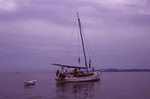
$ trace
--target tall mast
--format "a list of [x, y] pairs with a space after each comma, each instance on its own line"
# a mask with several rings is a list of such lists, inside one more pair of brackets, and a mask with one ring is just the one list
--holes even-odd
[[83, 38], [82, 33], [80, 20], [78, 13], [77, 11], [78, 20], [80, 32], [82, 44], [84, 56], [85, 61], [85, 65], [88, 73], [88, 71], [87, 63], [85, 51]]

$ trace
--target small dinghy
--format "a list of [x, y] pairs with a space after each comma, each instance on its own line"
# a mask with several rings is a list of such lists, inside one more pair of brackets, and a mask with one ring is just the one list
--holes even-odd
[[35, 85], [36, 81], [37, 80], [30, 80], [32, 81], [28, 81], [24, 82], [24, 86], [28, 86]]

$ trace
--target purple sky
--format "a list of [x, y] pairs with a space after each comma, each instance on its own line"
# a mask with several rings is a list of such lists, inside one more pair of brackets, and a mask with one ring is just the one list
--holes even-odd
[[[78, 11], [86, 35], [91, 46], [92, 51], [99, 67], [99, 69], [108, 68], [116, 68], [120, 69], [133, 68], [146, 68], [150, 69], [150, 8], [150, 0], [81, 0], [17, 0], [0, 0], [0, 72], [31, 71], [52, 71], [57, 69], [55, 66], [51, 66], [51, 63], [62, 63], [66, 52], [73, 29], [76, 18], [77, 20], [76, 12]], [[72, 57], [76, 55], [74, 50], [72, 50]], [[68, 58], [66, 64], [70, 64], [72, 63]], [[76, 49], [75, 46], [72, 46], [73, 49]]]

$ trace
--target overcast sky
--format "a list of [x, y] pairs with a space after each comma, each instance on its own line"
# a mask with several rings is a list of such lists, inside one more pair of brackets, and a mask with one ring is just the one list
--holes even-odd
[[[10, 72], [33, 71], [52, 71], [58, 69], [54, 66], [51, 66], [51, 63], [62, 63], [69, 43], [77, 16], [76, 14], [78, 10], [80, 16], [83, 28], [96, 60], [98, 65], [99, 69], [110, 68], [126, 69], [131, 68], [146, 68], [150, 69], [150, 8], [150, 0], [0, 0], [0, 72]], [[76, 57], [77, 55], [73, 49], [71, 55]], [[67, 62], [64, 64], [72, 64], [71, 60], [67, 59]], [[75, 45], [71, 48], [75, 49]]]

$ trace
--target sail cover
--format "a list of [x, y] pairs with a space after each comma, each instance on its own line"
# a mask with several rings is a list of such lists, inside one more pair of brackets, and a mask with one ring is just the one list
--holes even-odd
[[65, 67], [70, 68], [75, 68], [82, 69], [86, 69], [86, 67], [82, 67], [74, 66], [67, 65], [57, 64], [52, 64], [52, 65]]

